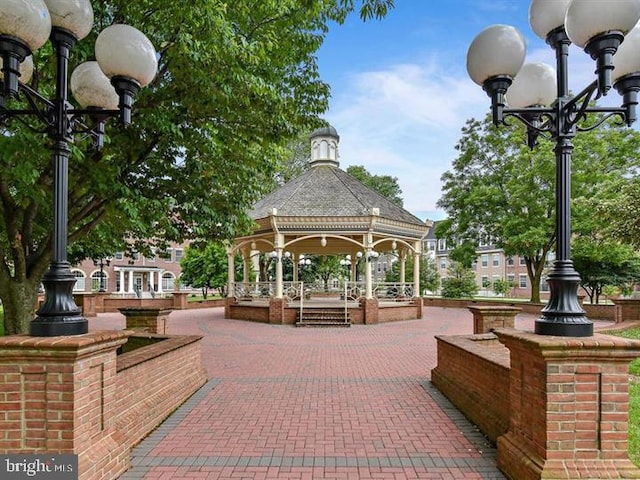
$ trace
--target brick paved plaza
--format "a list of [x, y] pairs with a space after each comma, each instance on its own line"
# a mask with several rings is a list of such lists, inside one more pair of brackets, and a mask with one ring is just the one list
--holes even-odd
[[[504, 479], [495, 466], [495, 451], [430, 383], [430, 371], [436, 364], [435, 335], [472, 333], [472, 315], [467, 309], [433, 308], [425, 308], [424, 319], [349, 328], [298, 328], [224, 319], [222, 308], [172, 312], [169, 322], [171, 333], [204, 335], [202, 351], [210, 381], [133, 451], [132, 466], [120, 479], [371, 479]], [[124, 328], [124, 317], [118, 314], [102, 314], [90, 321], [92, 329]], [[516, 322], [517, 328], [531, 328], [534, 316], [518, 315]]]

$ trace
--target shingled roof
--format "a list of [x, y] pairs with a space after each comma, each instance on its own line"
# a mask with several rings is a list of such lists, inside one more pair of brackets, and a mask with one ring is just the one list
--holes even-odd
[[374, 208], [378, 209], [380, 217], [411, 224], [424, 225], [423, 221], [365, 185], [335, 165], [319, 164], [312, 166], [303, 173], [256, 203], [250, 214], [251, 218], [256, 220], [270, 216], [275, 208], [278, 216], [323, 217], [355, 217], [371, 215]]

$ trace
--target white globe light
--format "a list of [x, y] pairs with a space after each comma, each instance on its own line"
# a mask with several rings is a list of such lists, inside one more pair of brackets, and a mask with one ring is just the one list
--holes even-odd
[[157, 63], [156, 52], [152, 44], [142, 32], [128, 25], [116, 24], [108, 27], [99, 34], [95, 44], [96, 58], [102, 70], [108, 77], [121, 76], [130, 78], [144, 86], [152, 81], [157, 71]]
[[474, 82], [482, 86], [488, 78], [498, 76], [507, 76], [513, 78], [520, 69], [524, 61], [526, 46], [524, 38], [516, 28], [506, 25], [494, 25], [482, 31], [472, 42], [467, 53], [467, 71]]
[[100, 68], [97, 62], [93, 61], [81, 63], [73, 72], [70, 79], [70, 86], [73, 96], [83, 108], [94, 107], [112, 110], [118, 109], [119, 97], [109, 80]]
[[86, 37], [89, 33], [93, 25], [94, 15], [90, 0], [44, 0], [47, 6], [51, 16], [51, 22], [53, 26], [63, 28], [73, 33], [78, 40]]
[[532, 30], [540, 37], [545, 40], [550, 32], [564, 25], [565, 17], [568, 6], [571, 0], [532, 0], [529, 10], [529, 20]]
[[524, 65], [516, 76], [508, 90], [506, 96], [507, 102], [511, 107], [522, 108], [533, 106], [547, 106], [554, 102], [557, 97], [557, 86], [555, 69], [548, 65], [543, 63], [530, 63]]
[[625, 36], [624, 40], [613, 57], [613, 64], [615, 68], [613, 71], [613, 81], [615, 82], [620, 78], [630, 74], [640, 72], [640, 22]]
[[577, 46], [584, 48], [589, 41], [598, 35], [613, 31], [621, 31], [624, 35], [632, 29], [640, 18], [640, 0], [572, 0], [567, 10], [565, 21], [565, 26], [569, 39]]
[[48, 40], [51, 29], [51, 19], [49, 11], [43, 0], [0, 0], [0, 34], [10, 35], [23, 41], [31, 51], [38, 49]]
[[[32, 76], [34, 67], [33, 58], [30, 54], [29, 56], [25, 57], [24, 61], [20, 63], [19, 68], [20, 76], [19, 78], [20, 82], [25, 83], [25, 84], [29, 82]], [[4, 76], [1, 70], [3, 65], [3, 61], [0, 56], [0, 79], [4, 77]]]

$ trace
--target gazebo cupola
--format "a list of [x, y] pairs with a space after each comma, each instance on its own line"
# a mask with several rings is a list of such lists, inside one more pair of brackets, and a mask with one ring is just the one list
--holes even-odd
[[328, 165], [338, 167], [339, 165], [338, 159], [339, 155], [338, 150], [339, 136], [335, 128], [331, 126], [318, 129], [311, 133], [310, 137], [311, 145], [311, 166]]

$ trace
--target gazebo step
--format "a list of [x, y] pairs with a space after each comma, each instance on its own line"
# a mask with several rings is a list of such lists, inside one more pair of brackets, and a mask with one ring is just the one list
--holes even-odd
[[306, 309], [298, 313], [298, 320], [295, 326], [350, 326], [350, 316], [347, 312], [346, 317], [343, 309]]
[[296, 327], [350, 327], [351, 323], [343, 320], [339, 321], [321, 320], [315, 320], [313, 321], [300, 321], [296, 323]]

